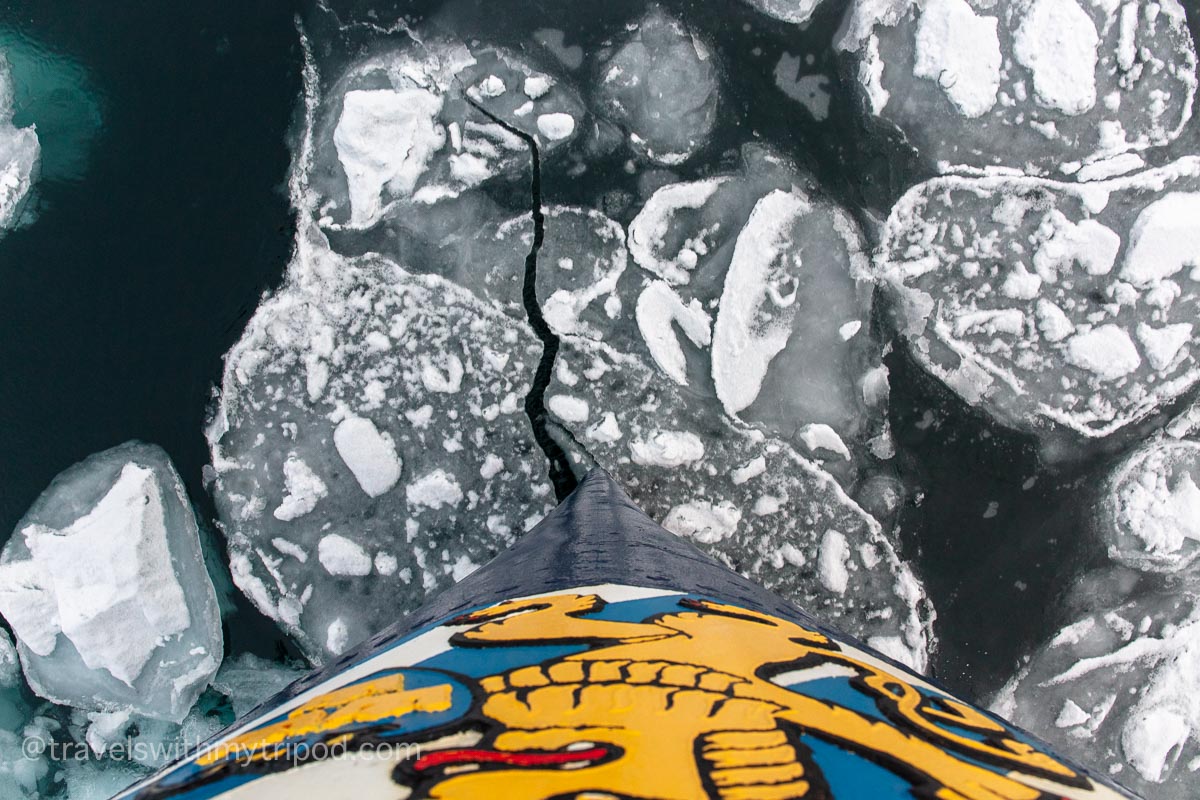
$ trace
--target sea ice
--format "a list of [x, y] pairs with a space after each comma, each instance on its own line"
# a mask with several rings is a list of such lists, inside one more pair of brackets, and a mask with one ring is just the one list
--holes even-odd
[[315, 663], [337, 655], [383, 628], [459, 577], [468, 564], [482, 564], [553, 506], [554, 497], [522, 406], [540, 355], [540, 345], [523, 324], [437, 275], [413, 275], [381, 256], [344, 257], [329, 251], [323, 237], [310, 229], [301, 240], [284, 286], [261, 306], [227, 358], [219, 405], [210, 433], [216, 505], [227, 538], [233, 580], [261, 611], [279, 623]]
[[[1163, 579], [1158, 576], [1137, 577], [1121, 568], [1115, 572], [1106, 569], [1086, 576], [1072, 604], [1083, 606], [998, 694], [992, 710], [1058, 746], [1066, 754], [1102, 770], [1140, 795], [1157, 800], [1182, 800], [1195, 797], [1195, 770], [1200, 758], [1200, 593], [1196, 575]], [[1116, 602], [1095, 597], [1096, 587], [1121, 585]]]
[[764, 14], [787, 23], [798, 24], [806, 23], [824, 0], [742, 0], [746, 3]]
[[[623, 307], [615, 291], [628, 263], [624, 228], [600, 212], [580, 207], [552, 205], [542, 208], [545, 218], [544, 239], [540, 247], [535, 287], [542, 313], [551, 329], [560, 334], [581, 334], [597, 339]], [[455, 240], [453, 246], [444, 247], [442, 274], [458, 285], [468, 288], [514, 317], [523, 321], [528, 317], [524, 305], [525, 259], [533, 244], [534, 228], [531, 216], [527, 213], [486, 223]]]
[[627, 244], [638, 271], [627, 274], [620, 285], [625, 320], [633, 314], [640, 337], [621, 335], [619, 319], [606, 340], [620, 351], [644, 353], [671, 380], [695, 395], [712, 397], [727, 414], [793, 441], [821, 459], [848, 452], [844, 442], [860, 444], [881, 433], [888, 384], [881, 363], [882, 348], [871, 336], [869, 323], [873, 283], [861, 233], [850, 215], [811, 186], [811, 180], [777, 157], [756, 147], [747, 147], [741, 172], [663, 186], [650, 196], [629, 226]]
[[1003, 424], [1053, 443], [1065, 431], [1072, 442], [1100, 439], [1135, 425], [1194, 387], [1200, 377], [1194, 334], [1200, 298], [1200, 159], [1186, 158], [1163, 167], [1112, 180], [1075, 184], [1028, 177], [938, 178], [914, 188], [899, 201], [888, 220], [877, 270], [888, 286], [898, 326], [915, 360], [969, 403], [980, 407]]
[[930, 169], [1009, 167], [1033, 174], [1074, 173], [1086, 162], [1168, 143], [1178, 135], [1191, 116], [1196, 84], [1196, 55], [1179, 0], [988, 0], [854, 0], [847, 11], [835, 46], [846, 54], [846, 68], [868, 118], [875, 124], [898, 131]]
[[705, 145], [717, 121], [719, 100], [720, 76], [715, 54], [680, 21], [654, 6], [637, 24], [626, 41], [600, 67], [599, 95], [602, 114], [610, 117], [625, 129], [632, 149], [652, 162], [667, 165], [681, 164]]
[[1159, 572], [1175, 572], [1190, 566], [1200, 554], [1200, 489], [1196, 486], [1200, 477], [1200, 442], [1154, 439], [1133, 452], [1119, 464], [1108, 479], [1105, 498], [1099, 505], [1097, 516], [1097, 532], [1111, 559], [1139, 570]]
[[529, 170], [528, 145], [508, 128], [538, 137], [543, 155], [548, 158], [573, 139], [583, 118], [583, 104], [568, 84], [515, 55], [498, 49], [430, 38], [407, 47], [377, 53], [351, 66], [333, 85], [316, 121], [313, 158], [323, 166], [309, 175], [325, 226], [334, 230], [372, 228], [382, 219], [445, 200], [501, 175], [516, 176]]
[[221, 663], [223, 645], [217, 599], [203, 560], [196, 521], [181, 481], [165, 453], [155, 446], [132, 442], [92, 456], [60, 474], [30, 508], [0, 555], [0, 610], [15, 632], [25, 676], [35, 693], [56, 703], [101, 711], [133, 710], [144, 716], [177, 721], [184, 717]]
[[0, 53], [0, 236], [15, 224], [25, 200], [37, 176], [40, 159], [40, 148], [39, 141], [33, 126], [18, 128], [13, 123], [14, 88], [9, 64], [3, 53]]

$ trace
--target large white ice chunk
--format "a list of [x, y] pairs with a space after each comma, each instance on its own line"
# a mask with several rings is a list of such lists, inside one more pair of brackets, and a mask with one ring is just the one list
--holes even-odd
[[[334, 142], [347, 179], [351, 214], [350, 223], [361, 227], [379, 217], [384, 189], [393, 195], [407, 196], [412, 194], [434, 153], [445, 145], [446, 133], [436, 122], [442, 106], [442, 96], [423, 89], [405, 89], [401, 91], [383, 90], [352, 90], [343, 98], [343, 110], [334, 133]], [[408, 147], [396, 147], [396, 142], [407, 142]]]
[[600, 66], [601, 83], [599, 93], [603, 111], [626, 129], [631, 148], [650, 161], [668, 165], [682, 163], [706, 144], [717, 120], [719, 75], [714, 53], [681, 22], [668, 16], [656, 5], [637, 24], [626, 42]]
[[995, 16], [977, 14], [965, 0], [926, 0], [918, 22], [915, 39], [914, 77], [937, 81], [961, 115], [970, 118], [982, 117], [992, 109], [997, 101], [1001, 76], [1002, 58], [997, 30], [998, 21]]
[[1092, 183], [1068, 183], [1028, 177], [938, 178], [914, 188], [897, 203], [887, 223], [878, 272], [888, 284], [900, 331], [907, 339], [912, 357], [969, 403], [978, 406], [1004, 425], [1040, 437], [1044, 443], [1079, 444], [1129, 430], [1200, 382], [1195, 323], [1200, 307], [1200, 253], [1196, 219], [1180, 213], [1200, 186], [1200, 159], [1188, 158], [1154, 170]]
[[40, 695], [59, 703], [100, 710], [132, 709], [145, 716], [181, 720], [222, 661], [222, 641], [216, 595], [204, 565], [196, 522], [178, 475], [161, 449], [140, 443], [130, 443], [91, 457], [58, 476], [24, 517], [0, 558], [0, 609], [17, 634], [23, 666], [31, 687]]
[[843, 52], [872, 132], [899, 133], [928, 169], [1008, 167], [1036, 174], [1075, 173], [1089, 161], [1169, 143], [1179, 135], [1190, 118], [1197, 83], [1195, 49], [1180, 0], [987, 0], [853, 0], [847, 10], [835, 46]]
[[3, 53], [0, 53], [0, 236], [16, 222], [24, 202], [36, 178], [40, 159], [40, 146], [34, 127], [17, 128], [13, 123], [13, 84], [9, 64]]

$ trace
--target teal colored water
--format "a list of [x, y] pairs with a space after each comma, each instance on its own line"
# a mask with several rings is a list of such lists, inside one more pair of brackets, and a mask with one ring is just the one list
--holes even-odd
[[69, 55], [52, 51], [21, 28], [0, 26], [0, 52], [4, 53], [12, 71], [14, 96], [13, 123], [18, 127], [35, 126], [41, 148], [40, 182], [81, 181], [85, 178], [89, 152], [103, 125], [102, 96], [92, 83], [85, 69]]

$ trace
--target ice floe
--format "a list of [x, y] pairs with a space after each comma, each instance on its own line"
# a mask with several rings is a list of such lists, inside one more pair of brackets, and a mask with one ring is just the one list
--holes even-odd
[[1033, 174], [1076, 173], [1085, 163], [1171, 142], [1191, 117], [1196, 84], [1196, 58], [1184, 11], [1178, 0], [998, 0], [853, 0], [848, 9], [835, 45], [846, 54], [847, 71], [871, 124], [898, 131], [928, 168], [943, 172], [957, 168], [1010, 168]]
[[601, 76], [599, 93], [602, 109], [625, 129], [632, 149], [652, 162], [668, 165], [681, 164], [704, 146], [718, 119], [720, 76], [714, 53], [681, 22], [654, 5], [637, 24], [627, 40], [600, 67]]
[[[1055, 744], [1065, 753], [1098, 768], [1141, 795], [1159, 800], [1183, 800], [1194, 796], [1195, 772], [1200, 762], [1200, 602], [1195, 575], [1162, 583], [1151, 577], [1138, 579], [1127, 572], [1103, 570], [1084, 577], [1074, 603], [1085, 607], [1074, 614], [995, 698], [993, 710]], [[1108, 593], [1119, 595], [1114, 603], [1093, 597], [1097, 586], [1110, 586]]]
[[889, 289], [900, 331], [918, 363], [969, 402], [1009, 427], [1051, 440], [1066, 430], [1077, 441], [1096, 440], [1130, 429], [1194, 387], [1200, 374], [1193, 342], [1200, 287], [1200, 230], [1188, 210], [1200, 184], [1200, 160], [1188, 158], [1160, 168], [1099, 182], [1068, 183], [1028, 177], [938, 178], [914, 188], [899, 201], [888, 220], [877, 270]]
[[524, 413], [524, 400], [541, 351], [531, 332], [512, 317], [439, 276], [414, 275], [382, 257], [345, 258], [329, 251], [319, 233], [300, 243], [285, 285], [261, 306], [227, 359], [219, 406], [210, 433], [214, 472], [213, 489], [235, 583], [260, 609], [290, 633], [310, 659], [320, 662], [371, 636], [460, 575], [463, 559], [481, 565], [553, 506], [554, 498]]
[[221, 663], [223, 646], [217, 598], [204, 564], [196, 521], [180, 480], [165, 453], [149, 444], [129, 443], [88, 458], [59, 475], [25, 515], [0, 556], [0, 611], [16, 633], [24, 673], [34, 692], [57, 703], [97, 711], [135, 711], [144, 716], [177, 721], [184, 717]]

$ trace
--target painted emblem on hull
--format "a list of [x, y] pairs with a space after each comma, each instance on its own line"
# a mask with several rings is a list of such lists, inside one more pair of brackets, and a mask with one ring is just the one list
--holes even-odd
[[1034, 800], [1121, 797], [1003, 724], [879, 658], [795, 622], [693, 595], [607, 586], [508, 601], [468, 613], [420, 631], [244, 726], [129, 796], [138, 800], [339, 796], [359, 800], [525, 798], [740, 799], [910, 797], [944, 800]]

